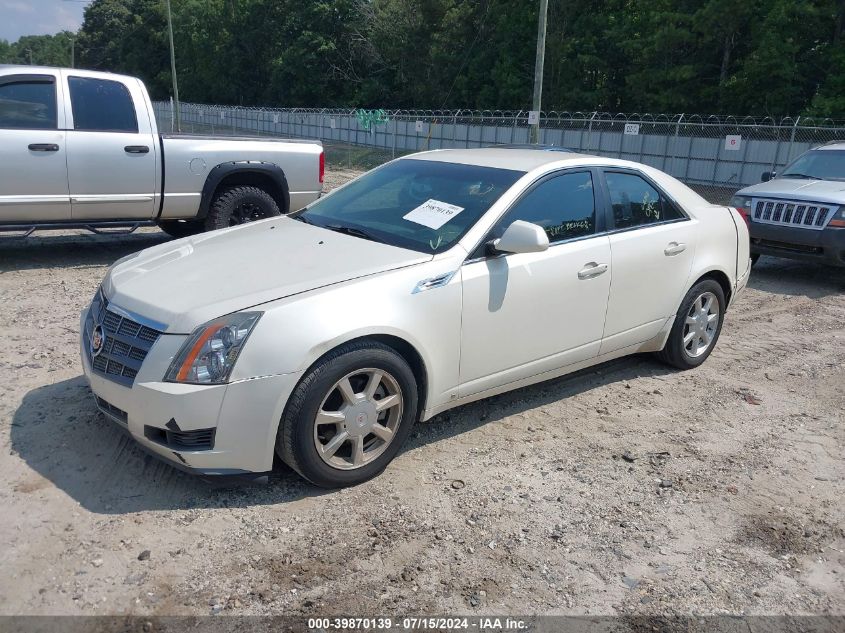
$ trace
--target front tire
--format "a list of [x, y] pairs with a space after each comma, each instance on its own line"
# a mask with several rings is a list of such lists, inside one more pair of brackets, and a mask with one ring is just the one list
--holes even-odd
[[285, 463], [315, 485], [328, 488], [343, 487], [359, 484], [381, 473], [398, 452], [409, 434], [417, 416], [418, 392], [416, 379], [408, 363], [391, 347], [372, 341], [360, 341], [344, 345], [331, 352], [303, 377], [289, 398], [277, 433], [276, 452]]
[[261, 188], [253, 186], [237, 186], [225, 190], [214, 198], [208, 212], [205, 222], [205, 230], [208, 231], [230, 227], [282, 214], [278, 205], [270, 194]]
[[673, 326], [663, 350], [658, 353], [658, 357], [668, 364], [684, 370], [697, 367], [705, 361], [715, 346], [720, 334], [725, 312], [726, 303], [723, 289], [715, 280], [706, 279], [694, 285], [685, 296], [677, 313]]

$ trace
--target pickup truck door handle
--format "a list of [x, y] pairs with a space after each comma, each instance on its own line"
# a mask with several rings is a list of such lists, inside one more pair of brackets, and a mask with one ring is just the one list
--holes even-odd
[[59, 145], [55, 144], [43, 144], [35, 143], [28, 145], [28, 149], [32, 151], [47, 152], [55, 152], [59, 150]]
[[590, 263], [586, 264], [584, 268], [578, 272], [578, 278], [582, 280], [590, 279], [598, 276], [604, 273], [608, 270], [608, 265], [603, 263], [599, 264], [591, 261]]
[[147, 145], [129, 145], [124, 148], [126, 153], [137, 154], [144, 154], [149, 153], [150, 149]]
[[664, 254], [667, 256], [674, 256], [679, 254], [686, 250], [686, 244], [674, 242], [670, 242], [668, 246], [664, 250]]

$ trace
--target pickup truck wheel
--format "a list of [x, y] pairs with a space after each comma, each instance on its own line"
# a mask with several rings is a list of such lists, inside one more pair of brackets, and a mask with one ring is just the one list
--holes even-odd
[[381, 473], [398, 452], [411, 430], [417, 414], [417, 384], [413, 372], [406, 361], [391, 348], [376, 342], [361, 341], [347, 344], [330, 353], [304, 376], [290, 396], [281, 420], [276, 441], [276, 451], [283, 461], [316, 486], [333, 488], [359, 484]]
[[237, 186], [225, 190], [213, 200], [205, 221], [205, 229], [209, 231], [238, 225], [252, 221], [280, 215], [279, 206], [270, 194], [262, 189], [252, 186]]
[[202, 223], [197, 221], [162, 221], [158, 223], [160, 229], [169, 235], [175, 238], [182, 238], [200, 233], [203, 229]]
[[665, 362], [680, 369], [691, 369], [703, 364], [714, 348], [720, 334], [724, 316], [726, 303], [722, 287], [715, 280], [705, 279], [691, 288], [684, 298], [678, 311], [670, 334], [663, 350], [657, 354]]

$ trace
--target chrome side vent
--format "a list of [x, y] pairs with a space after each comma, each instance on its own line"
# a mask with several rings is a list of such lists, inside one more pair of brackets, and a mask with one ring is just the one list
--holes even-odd
[[436, 288], [442, 287], [448, 284], [458, 271], [452, 271], [423, 280], [417, 283], [412, 293], [413, 294]]

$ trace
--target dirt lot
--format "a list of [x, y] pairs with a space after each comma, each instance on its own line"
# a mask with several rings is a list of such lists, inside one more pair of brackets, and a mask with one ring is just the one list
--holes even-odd
[[406, 614], [845, 613], [845, 466], [845, 272], [763, 258], [746, 291], [729, 314], [717, 350], [703, 367], [683, 374], [646, 357], [635, 357], [464, 407], [418, 425], [407, 447], [380, 478], [353, 489], [329, 492], [312, 488], [282, 466], [266, 484], [212, 486], [148, 457], [97, 412], [81, 374], [77, 343], [78, 319], [109, 264], [122, 255], [164, 241], [162, 233], [150, 230], [124, 238], [60, 235], [0, 243], [0, 444], [0, 505], [0, 614]]

